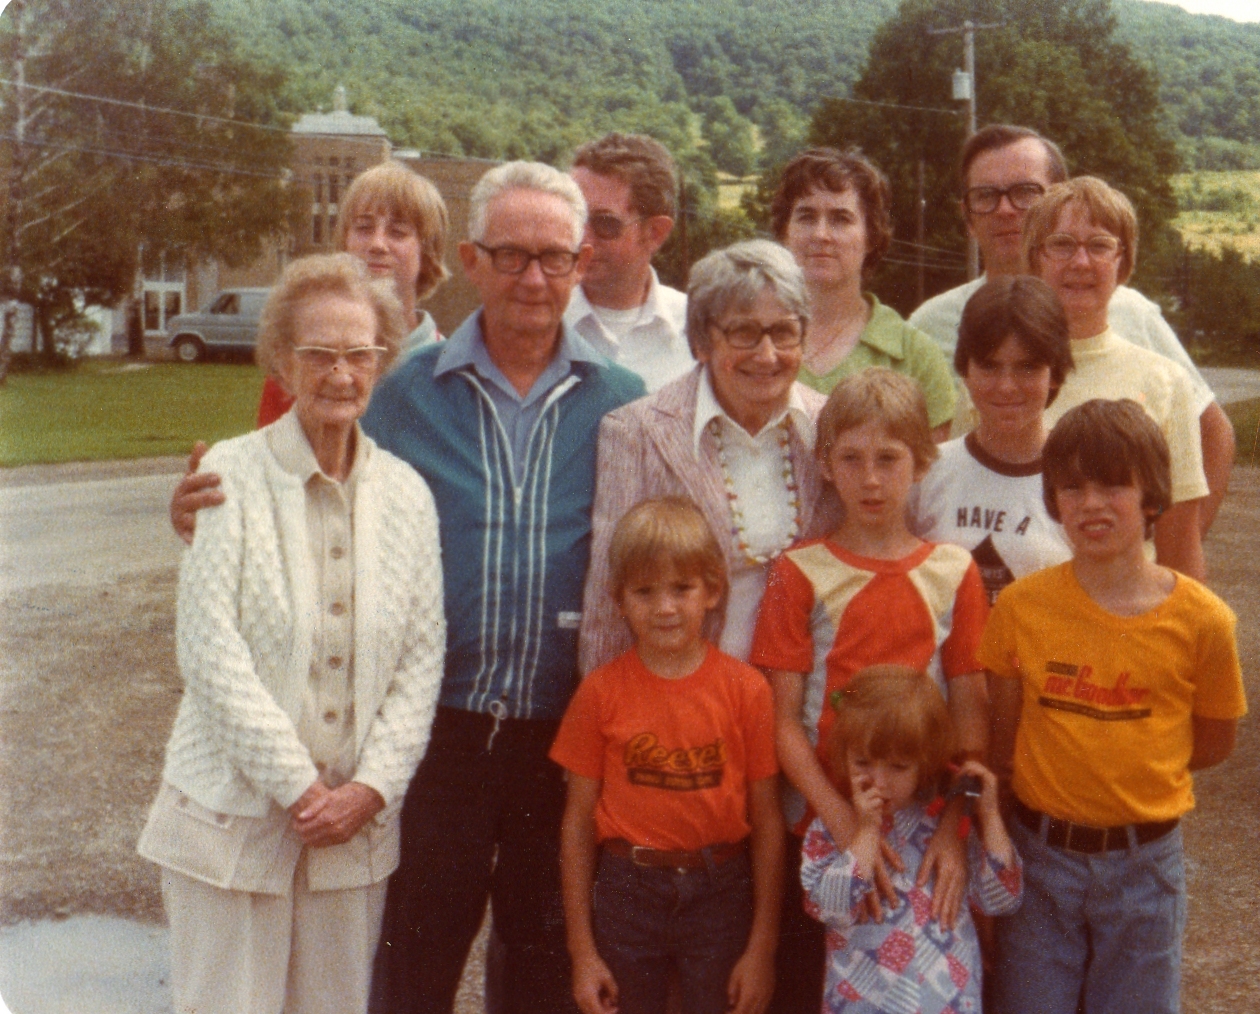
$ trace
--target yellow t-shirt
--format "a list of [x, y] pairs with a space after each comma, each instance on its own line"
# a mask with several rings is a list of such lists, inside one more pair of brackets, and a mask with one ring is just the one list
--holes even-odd
[[998, 595], [977, 658], [996, 676], [1023, 680], [1022, 711], [1015, 744], [1013, 790], [1026, 805], [1056, 817], [1099, 828], [1178, 817], [1194, 806], [1189, 762], [1193, 745], [1191, 716], [1234, 720], [1245, 713], [1246, 706], [1234, 635], [1235, 618], [1228, 606], [1198, 582], [1178, 574], [1173, 592], [1157, 608], [1136, 617], [1120, 617], [1103, 609], [1079, 586], [1070, 562], [1022, 578]]
[[1189, 375], [1182, 367], [1161, 355], [1130, 343], [1109, 328], [1098, 336], [1070, 342], [1075, 367], [1067, 376], [1057, 396], [1045, 413], [1046, 427], [1052, 427], [1070, 409], [1092, 399], [1131, 399], [1137, 402], [1158, 425], [1169, 446], [1171, 462], [1172, 498], [1174, 503], [1201, 498], [1209, 493], [1203, 466], [1200, 429], [1195, 390]]

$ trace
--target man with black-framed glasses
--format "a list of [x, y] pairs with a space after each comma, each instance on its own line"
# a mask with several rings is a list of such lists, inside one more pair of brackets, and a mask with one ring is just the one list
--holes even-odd
[[589, 212], [584, 240], [593, 250], [581, 284], [574, 292], [564, 319], [604, 356], [640, 375], [651, 393], [695, 366], [685, 335], [686, 294], [661, 284], [650, 262], [672, 232], [676, 211], [676, 169], [671, 155], [658, 141], [643, 135], [612, 133], [577, 148], [570, 173], [587, 201]]
[[603, 414], [643, 394], [641, 379], [608, 361], [562, 320], [592, 253], [583, 238], [587, 209], [581, 192], [569, 175], [539, 163], [512, 162], [489, 170], [470, 195], [469, 239], [459, 245], [458, 256], [483, 303], [445, 342], [420, 350], [377, 387], [363, 429], [425, 476], [438, 507], [448, 623], [444, 680], [429, 748], [408, 789], [402, 809], [402, 856], [388, 889], [371, 1009], [398, 1014], [450, 1014], [460, 974], [490, 897], [502, 961], [501, 1014], [561, 1014], [574, 1010], [560, 899], [558, 846], [565, 791], [560, 769], [546, 757], [558, 723], [578, 681], [576, 645], [589, 552], [595, 468], [595, 433]]
[[[1058, 146], [1030, 128], [991, 123], [966, 140], [959, 156], [960, 209], [970, 235], [978, 241], [985, 274], [927, 300], [909, 318], [909, 323], [932, 337], [952, 363], [963, 309], [968, 299], [990, 278], [1021, 273], [1021, 230], [1027, 210], [1048, 188], [1069, 178], [1066, 162]], [[1205, 535], [1226, 492], [1235, 454], [1234, 430], [1214, 395], [1163, 316], [1159, 306], [1135, 289], [1120, 285], [1110, 301], [1108, 316], [1112, 328], [1127, 340], [1175, 362], [1190, 374], [1200, 419], [1203, 464], [1211, 493], [1200, 503], [1200, 528]], [[969, 404], [962, 404], [953, 435], [969, 428]]]

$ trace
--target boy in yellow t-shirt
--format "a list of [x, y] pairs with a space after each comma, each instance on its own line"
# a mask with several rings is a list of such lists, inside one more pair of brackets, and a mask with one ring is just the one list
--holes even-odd
[[1023, 578], [1000, 593], [977, 656], [990, 674], [993, 764], [1000, 776], [1010, 776], [1012, 835], [1025, 864], [1025, 901], [1018, 913], [998, 921], [997, 1008], [1012, 1014], [1074, 1014], [1081, 998], [1084, 1012], [1175, 1012], [1179, 1009], [1180, 955], [1186, 903], [1180, 817], [1194, 806], [1191, 771], [1221, 763], [1233, 748], [1237, 720], [1246, 710], [1230, 609], [1203, 585], [1146, 559], [1142, 544], [1156, 518], [1171, 502], [1168, 447], [1156, 426], [1135, 402], [1092, 400], [1062, 417], [1045, 444], [1043, 482], [1047, 510], [1062, 525], [1074, 551], [1072, 561]]

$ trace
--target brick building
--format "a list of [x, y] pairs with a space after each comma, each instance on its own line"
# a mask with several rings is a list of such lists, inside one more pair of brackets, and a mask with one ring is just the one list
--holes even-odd
[[[439, 156], [395, 148], [374, 117], [356, 115], [348, 112], [345, 89], [339, 85], [334, 94], [333, 111], [304, 114], [293, 127], [293, 186], [300, 188], [307, 209], [286, 242], [277, 244], [251, 264], [236, 269], [212, 262], [190, 266], [163, 262], [143, 279], [143, 315], [146, 338], [160, 340], [170, 316], [204, 307], [219, 289], [272, 285], [289, 259], [311, 253], [331, 251], [339, 200], [357, 174], [393, 156], [433, 182], [445, 200], [451, 218], [446, 260], [452, 274], [448, 282], [424, 304], [444, 334], [449, 334], [477, 305], [476, 293], [458, 266], [453, 247], [467, 234], [468, 196], [477, 179], [494, 163], [486, 160]], [[120, 331], [126, 318], [122, 308], [114, 313], [116, 331]]]

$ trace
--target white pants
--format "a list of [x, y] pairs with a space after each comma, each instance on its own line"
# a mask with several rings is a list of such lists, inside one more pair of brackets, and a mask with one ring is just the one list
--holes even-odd
[[163, 868], [163, 897], [170, 929], [175, 1014], [363, 1014], [367, 1007], [372, 964], [381, 926], [387, 881], [357, 889], [311, 892], [307, 886], [305, 860], [298, 863], [292, 894], [281, 896], [220, 889]]

